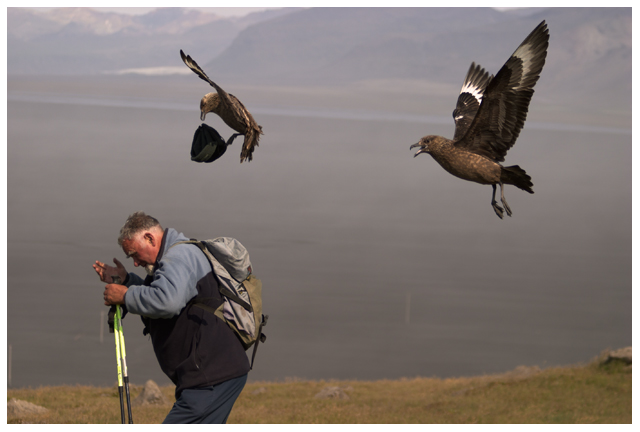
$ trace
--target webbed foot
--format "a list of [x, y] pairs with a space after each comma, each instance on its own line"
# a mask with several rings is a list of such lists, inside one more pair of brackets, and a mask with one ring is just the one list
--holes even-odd
[[512, 212], [510, 208], [505, 199], [504, 194], [504, 186], [501, 182], [500, 184], [501, 192], [501, 200], [502, 204], [503, 204], [508, 216], [510, 217], [512, 216]]
[[506, 211], [508, 216], [511, 217], [513, 213], [512, 212], [512, 211], [505, 200], [503, 198], [502, 203], [504, 206], [505, 211]]
[[501, 220], [502, 218], [503, 220], [503, 208], [498, 205], [496, 199], [495, 201], [496, 189], [496, 185], [492, 184], [493, 193], [492, 195], [491, 204], [495, 212]]
[[[498, 205], [496, 201], [492, 201], [492, 206], [495, 212], [500, 219], [503, 219], [503, 208]], [[508, 213], [510, 217], [509, 210], [508, 212]]]

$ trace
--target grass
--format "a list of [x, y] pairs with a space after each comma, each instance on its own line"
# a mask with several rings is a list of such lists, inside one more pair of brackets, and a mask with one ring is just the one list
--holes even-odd
[[[632, 423], [632, 373], [630, 367], [614, 363], [603, 365], [595, 361], [587, 365], [544, 369], [520, 368], [510, 373], [499, 375], [443, 379], [429, 378], [371, 381], [317, 381], [287, 380], [283, 382], [256, 382], [247, 384], [235, 405], [228, 423], [291, 423], [295, 424], [326, 423], [443, 423], [456, 424], [481, 423]], [[6, 397], [21, 399], [49, 409], [48, 413], [8, 419], [8, 423], [120, 423], [118, 388], [101, 388], [81, 386], [66, 386], [31, 389], [9, 389]], [[171, 404], [164, 406], [134, 407], [133, 415], [135, 423], [160, 423], [171, 408]], [[345, 390], [349, 399], [319, 399], [314, 396], [327, 386], [338, 386]], [[173, 387], [163, 387], [162, 392], [173, 402]], [[131, 393], [134, 399], [141, 390], [142, 386], [132, 386]]]

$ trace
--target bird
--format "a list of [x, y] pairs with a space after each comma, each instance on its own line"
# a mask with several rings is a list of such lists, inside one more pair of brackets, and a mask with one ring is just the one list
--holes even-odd
[[207, 113], [212, 112], [216, 113], [229, 127], [237, 132], [231, 136], [226, 145], [230, 145], [237, 136], [244, 135], [244, 142], [240, 158], [240, 162], [251, 161], [254, 150], [259, 144], [259, 136], [263, 134], [261, 126], [257, 124], [252, 115], [236, 97], [224, 90], [209, 78], [199, 65], [188, 55], [184, 54], [183, 50], [180, 50], [180, 54], [183, 61], [195, 74], [215, 88], [216, 92], [208, 93], [201, 99], [200, 106], [201, 114], [200, 119], [204, 121]]
[[[462, 179], [486, 185], [491, 185], [493, 189], [491, 204], [498, 217], [503, 220], [504, 210], [510, 218], [513, 213], [504, 196], [504, 185], [509, 184], [533, 194], [531, 177], [518, 165], [502, 166], [500, 162], [504, 162], [507, 151], [514, 145], [525, 122], [534, 87], [545, 63], [549, 41], [549, 31], [544, 19], [524, 40], [494, 77], [473, 61], [464, 80], [453, 114], [455, 128], [453, 140], [441, 136], [431, 135], [424, 136], [418, 143], [411, 145], [410, 149], [419, 147], [413, 158], [423, 153], [429, 154], [449, 173]], [[496, 202], [496, 185], [500, 185], [502, 207]]]

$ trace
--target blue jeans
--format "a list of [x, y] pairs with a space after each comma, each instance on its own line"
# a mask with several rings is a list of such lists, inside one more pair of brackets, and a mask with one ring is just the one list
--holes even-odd
[[233, 406], [237, 398], [244, 387], [247, 380], [247, 374], [240, 377], [229, 380], [213, 386], [191, 389], [185, 389], [175, 403], [163, 423], [180, 424], [193, 423], [216, 424], [222, 424], [226, 422]]

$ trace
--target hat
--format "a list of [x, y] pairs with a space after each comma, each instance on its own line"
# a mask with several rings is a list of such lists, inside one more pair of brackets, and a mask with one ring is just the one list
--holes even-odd
[[218, 132], [213, 128], [203, 123], [198, 128], [195, 132], [191, 150], [191, 161], [200, 162], [210, 163], [221, 157], [226, 152], [227, 145]]

